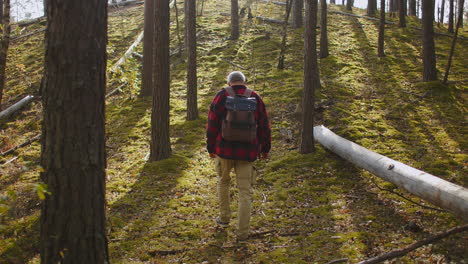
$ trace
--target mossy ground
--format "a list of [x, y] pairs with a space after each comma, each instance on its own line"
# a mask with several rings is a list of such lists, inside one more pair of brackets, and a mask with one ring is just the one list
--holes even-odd
[[[198, 30], [203, 31], [198, 39], [198, 64], [200, 120], [185, 121], [185, 64], [183, 58], [172, 57], [171, 108], [171, 139], [173, 154], [171, 158], [157, 162], [147, 162], [150, 133], [151, 100], [137, 97], [141, 77], [139, 63], [135, 58], [129, 59], [118, 73], [110, 75], [108, 91], [121, 86], [121, 93], [107, 100], [106, 115], [108, 166], [107, 170], [108, 232], [111, 262], [116, 263], [326, 263], [334, 259], [347, 258], [352, 263], [406, 245], [461, 222], [452, 215], [422, 208], [380, 188], [392, 189], [420, 203], [424, 202], [348, 163], [317, 145], [315, 154], [298, 155], [298, 116], [294, 112], [300, 100], [302, 91], [302, 30], [290, 30], [285, 70], [276, 70], [281, 27], [241, 18], [241, 38], [236, 41], [221, 40], [229, 36], [229, 17], [221, 16], [219, 12], [229, 12], [228, 5], [219, 1], [206, 1], [204, 15], [197, 18]], [[330, 57], [319, 61], [322, 87], [317, 93], [318, 101], [332, 100], [333, 104], [320, 113], [316, 120], [336, 133], [370, 149], [463, 186], [467, 187], [466, 94], [468, 57], [464, 56], [467, 41], [458, 42], [450, 77], [455, 82], [448, 85], [420, 82], [422, 70], [420, 32], [414, 29], [400, 29], [392, 25], [386, 27], [386, 58], [376, 58], [377, 22], [330, 13], [329, 20]], [[214, 221], [217, 206], [215, 194], [216, 176], [204, 145], [204, 128], [208, 106], [216, 91], [224, 85], [227, 72], [239, 69], [224, 60], [246, 67], [250, 86], [262, 95], [267, 105], [272, 122], [273, 146], [270, 162], [256, 162], [259, 173], [254, 194], [252, 230], [256, 235], [245, 244], [235, 244], [235, 218], [228, 229], [215, 228]], [[18, 156], [14, 162], [0, 168], [1, 213], [0, 224], [0, 259], [7, 263], [38, 263], [38, 222], [40, 201], [36, 193], [40, 147], [38, 142], [0, 159], [2, 163]], [[11, 104], [18, 95], [36, 93], [40, 83], [44, 51], [43, 33], [13, 43], [10, 51], [5, 105]], [[143, 6], [113, 10], [109, 17], [109, 66], [115, 63], [142, 30]], [[421, 248], [399, 259], [398, 263], [464, 263], [467, 255], [466, 235], [456, 235], [438, 243]], [[38, 100], [25, 110], [1, 124], [1, 151], [23, 142], [40, 132], [41, 106]], [[436, 36], [437, 68], [441, 73], [445, 70], [451, 38], [444, 36]], [[283, 7], [259, 3], [252, 6], [253, 14], [281, 19]], [[172, 49], [177, 46], [175, 26], [172, 22]], [[24, 30], [34, 31], [43, 28], [44, 24], [37, 24]], [[235, 202], [238, 194], [233, 188], [232, 197]], [[411, 20], [409, 24], [419, 26], [419, 21]], [[330, 5], [331, 9], [342, 10], [339, 6]], [[136, 51], [141, 53], [141, 44]]]

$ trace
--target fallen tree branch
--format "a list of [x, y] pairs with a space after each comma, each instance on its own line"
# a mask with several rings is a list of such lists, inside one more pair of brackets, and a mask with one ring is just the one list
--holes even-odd
[[[265, 17], [259, 16], [254, 16], [256, 17], [252, 17], [254, 18], [264, 22], [266, 22], [278, 24], [285, 24], [285, 21], [273, 19]], [[227, 13], [220, 13], [220, 15], [225, 16], [231, 16], [231, 14]]]
[[44, 16], [40, 17], [33, 19], [28, 20], [19, 22], [16, 24], [20, 27], [24, 27], [41, 21], [47, 19], [45, 18], [47, 17]]
[[3, 167], [17, 159], [19, 158], [17, 156], [7, 161], [3, 164], [0, 166]]
[[347, 262], [348, 260], [348, 258], [343, 258], [339, 259], [333, 260], [327, 263], [328, 264], [334, 264], [343, 262]]
[[357, 263], [360, 264], [371, 264], [383, 262], [385, 260], [393, 259], [399, 257], [403, 256], [412, 251], [416, 249], [425, 245], [433, 243], [454, 234], [463, 232], [468, 230], [468, 224], [462, 226], [456, 227], [444, 232], [440, 232], [421, 241], [416, 242], [402, 249], [396, 250], [391, 251], [382, 255]]
[[125, 86], [123, 83], [122, 85], [108, 93], [107, 95], [106, 93], [105, 99], [107, 99], [107, 98], [116, 94], [121, 91], [121, 89]]
[[142, 31], [138, 36], [134, 42], [127, 50], [121, 58], [112, 66], [111, 71], [115, 72], [119, 66], [125, 62], [127, 58], [127, 57], [131, 55], [134, 49], [143, 39], [144, 35], [144, 31]]
[[3, 119], [5, 119], [19, 110], [24, 107], [35, 99], [35, 97], [31, 95], [29, 95], [25, 97], [18, 102], [1, 112], [0, 113], [0, 120]]
[[224, 58], [221, 58], [222, 60], [234, 66], [244, 70], [248, 70], [248, 68], [246, 68], [237, 64], [233, 63], [233, 62], [228, 60]]
[[437, 206], [453, 213], [464, 220], [468, 220], [468, 189], [464, 187], [451, 183], [435, 176], [419, 170], [369, 150], [357, 144], [338, 136], [323, 126], [316, 126], [314, 129], [314, 138], [331, 151], [357, 166], [362, 168], [385, 180], [390, 182], [427, 201]]
[[111, 7], [117, 8], [120, 7], [132, 5], [144, 4], [144, 1], [138, 0], [133, 0], [129, 1], [123, 1], [116, 3], [109, 3], [108, 6]]
[[45, 29], [41, 29], [27, 34], [13, 38], [12, 37], [11, 41], [16, 41], [20, 39], [21, 39], [34, 35], [38, 33], [44, 32], [47, 29], [43, 28]]
[[10, 149], [6, 151], [1, 153], [1, 156], [4, 156], [9, 154], [20, 148], [24, 147], [29, 145], [35, 141], [39, 140], [41, 138], [41, 134], [39, 134], [25, 142]]

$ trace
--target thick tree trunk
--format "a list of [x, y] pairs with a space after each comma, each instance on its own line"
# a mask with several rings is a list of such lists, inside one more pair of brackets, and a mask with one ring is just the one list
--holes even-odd
[[377, 0], [368, 0], [367, 13], [368, 16], [374, 16], [376, 12], [377, 8]]
[[314, 115], [315, 91], [316, 89], [320, 89], [320, 81], [317, 57], [316, 36], [317, 14], [318, 9], [317, 0], [306, 0], [305, 11], [306, 11], [304, 49], [304, 87], [302, 101], [302, 106], [301, 139], [299, 150], [300, 153], [304, 154], [313, 152], [315, 150], [313, 133]]
[[352, 11], [352, 8], [354, 4], [354, 0], [347, 0], [346, 5], [346, 10], [348, 11]]
[[104, 101], [106, 81], [107, 1], [82, 0], [75, 1], [49, 0], [46, 35], [45, 80], [43, 91], [43, 104], [44, 110], [41, 164], [43, 171], [39, 177], [48, 187], [48, 193], [42, 207], [41, 222], [41, 240], [40, 245], [41, 263], [109, 263], [105, 223], [105, 181], [106, 177], [105, 128], [105, 105]]
[[[456, 0], [449, 0], [449, 9], [448, 26], [448, 32], [453, 33], [454, 31], [454, 1]], [[425, 2], [424, 0], [423, 2]]]
[[[444, 77], [443, 82], [444, 83], [446, 84], [448, 80], [448, 77], [452, 62], [453, 54], [454, 54], [455, 46], [457, 40], [459, 28], [461, 27], [461, 23], [463, 15], [463, 9], [459, 9], [458, 18], [454, 35], [449, 55], [447, 66]], [[464, 4], [464, 0], [461, 0], [459, 4], [463, 6]]]
[[323, 126], [316, 126], [314, 129], [314, 135], [315, 139], [328, 149], [348, 161], [368, 171], [385, 180], [390, 182], [423, 199], [430, 202], [435, 205], [452, 212], [466, 221], [468, 218], [468, 189], [451, 183], [427, 173], [416, 169], [371, 151], [361, 146], [338, 136]]
[[153, 57], [154, 43], [154, 19], [155, 15], [154, 2], [156, 0], [145, 0], [144, 21], [144, 28], [143, 51], [143, 63], [141, 91], [140, 94], [142, 96], [152, 96], [153, 90], [153, 65], [154, 61]]
[[434, 1], [424, 0], [422, 3], [422, 45], [423, 53], [422, 51], [423, 61], [423, 81], [430, 81], [437, 80], [436, 58], [435, 55], [434, 33], [433, 29], [434, 7]]
[[0, 110], [2, 110], [1, 107], [2, 100], [5, 87], [6, 75], [6, 68], [7, 58], [10, 41], [11, 26], [10, 25], [10, 0], [4, 0], [2, 5], [3, 9], [2, 20], [1, 18], [2, 26], [0, 29], [0, 87]]
[[378, 57], [385, 57], [384, 45], [384, 41], [385, 23], [385, 0], [380, 0], [381, 9], [380, 10], [380, 19], [379, 26], [378, 45]]
[[288, 22], [290, 15], [292, 7], [292, 4], [293, 0], [287, 0], [286, 12], [283, 27], [282, 40], [280, 54], [278, 62], [277, 69], [283, 70], [284, 68], [284, 63], [286, 50], [287, 30]]
[[154, 41], [153, 45], [157, 47], [154, 51], [153, 77], [154, 83], [152, 116], [151, 120], [152, 124], [152, 131], [150, 151], [150, 160], [155, 161], [168, 158], [171, 154], [171, 150], [169, 130], [169, 105], [170, 95], [169, 91], [170, 87], [170, 73], [169, 68], [170, 64], [169, 57], [169, 24], [170, 20], [169, 3], [167, 0], [155, 0], [155, 27]]
[[197, 92], [197, 57], [196, 48], [197, 44], [196, 35], [196, 0], [186, 0], [188, 9], [186, 10], [185, 25], [186, 34], [187, 54], [188, 55], [187, 62], [187, 120], [196, 120], [198, 117]]
[[34, 100], [34, 96], [28, 95], [13, 105], [1, 112], [0, 113], [0, 120], [8, 118], [10, 116]]
[[406, 27], [406, 1], [404, 0], [399, 0], [399, 27], [402, 28]]
[[327, 5], [326, 0], [320, 0], [321, 8], [321, 22], [320, 35], [320, 53], [319, 55], [321, 59], [329, 56], [328, 42], [327, 17]]
[[239, 13], [238, 0], [231, 0], [231, 34], [230, 39], [232, 40], [236, 40], [238, 39], [240, 35], [239, 20]]
[[293, 0], [293, 12], [292, 27], [295, 28], [299, 28], [303, 26], [303, 14], [304, 0]]

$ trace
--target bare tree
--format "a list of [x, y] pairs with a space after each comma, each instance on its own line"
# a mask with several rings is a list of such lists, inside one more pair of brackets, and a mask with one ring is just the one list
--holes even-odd
[[[447, 83], [448, 79], [449, 72], [451, 67], [453, 54], [454, 54], [455, 46], [458, 35], [459, 27], [460, 29], [462, 21], [463, 13], [463, 8], [459, 8], [458, 13], [458, 17], [455, 31], [454, 36], [452, 41], [451, 50], [450, 50], [448, 62], [443, 81], [443, 83]], [[464, 0], [459, 1], [459, 5], [463, 6], [464, 4]]]
[[236, 40], [238, 39], [240, 35], [239, 22], [239, 13], [238, 0], [231, 0], [231, 34], [230, 39], [232, 40]]
[[188, 57], [187, 62], [187, 120], [196, 120], [198, 117], [197, 94], [197, 53], [196, 48], [197, 44], [196, 35], [196, 0], [187, 0], [187, 7], [185, 21], [186, 38], [187, 54]]
[[107, 36], [107, 1], [83, 0], [77, 1], [49, 0], [46, 34], [45, 77], [43, 89], [43, 127], [41, 161], [42, 171], [39, 178], [47, 185], [47, 194], [42, 207], [40, 226], [40, 247], [41, 263], [109, 263], [105, 223], [105, 181], [106, 177], [105, 124], [106, 50]]
[[304, 88], [302, 100], [302, 109], [303, 107], [302, 116], [301, 139], [299, 151], [303, 154], [310, 153], [315, 150], [314, 145], [313, 131], [314, 119], [315, 90], [320, 89], [320, 81], [317, 57], [316, 42], [317, 8], [318, 10], [317, 0], [306, 0], [305, 11], [305, 20], [304, 63]]
[[428, 81], [437, 80], [436, 59], [435, 54], [434, 33], [433, 29], [434, 13], [434, 1], [430, 0], [423, 0], [422, 3], [422, 43], [423, 69], [423, 81]]
[[327, 17], [327, 5], [326, 0], [320, 0], [321, 8], [321, 23], [320, 34], [321, 32], [320, 39], [320, 53], [319, 55], [321, 59], [329, 56], [328, 42]]
[[454, 31], [454, 1], [456, 0], [449, 0], [449, 9], [448, 26], [448, 32], [453, 33]]
[[374, 16], [376, 12], [377, 8], [377, 0], [368, 0], [367, 13], [368, 16]]
[[145, 7], [144, 12], [144, 28], [143, 51], [143, 65], [141, 90], [140, 95], [143, 96], [152, 96], [153, 90], [153, 65], [154, 61], [153, 57], [154, 43], [154, 16], [155, 18], [154, 0], [146, 0], [144, 3]]
[[380, 7], [381, 5], [380, 12], [379, 28], [378, 43], [378, 57], [385, 57], [384, 45], [384, 41], [385, 21], [385, 0], [380, 0]]
[[170, 18], [169, 5], [169, 1], [165, 0], [155, 0], [155, 28], [154, 41], [153, 45], [158, 48], [153, 50], [154, 54], [153, 75], [154, 82], [152, 115], [151, 120], [151, 128], [150, 161], [155, 161], [168, 158], [171, 154], [171, 150], [169, 130], [169, 107], [170, 95], [169, 91], [170, 87], [169, 32], [169, 24]]
[[277, 69], [281, 69], [280, 70], [284, 69], [284, 62], [286, 50], [287, 29], [289, 18], [291, 11], [292, 4], [293, 0], [288, 0], [286, 4], [287, 4], [286, 9], [285, 20], [284, 18], [283, 29], [282, 40], [280, 54], [278, 62]]
[[2, 110], [1, 103], [2, 103], [3, 93], [5, 88], [6, 70], [7, 58], [10, 40], [11, 27], [10, 22], [10, 0], [1, 1], [0, 9], [2, 9], [2, 13], [1, 18], [2, 25], [0, 29], [0, 87], [0, 110]]
[[293, 13], [292, 24], [293, 28], [299, 28], [303, 26], [303, 8], [304, 4], [303, 0], [293, 0], [293, 4], [292, 2], [293, 8]]
[[399, 15], [399, 27], [402, 28], [406, 27], [406, 1], [404, 0], [399, 0], [399, 11], [398, 9]]

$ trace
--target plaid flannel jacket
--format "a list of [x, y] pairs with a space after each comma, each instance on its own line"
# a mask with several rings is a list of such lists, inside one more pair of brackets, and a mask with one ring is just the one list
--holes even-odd
[[[257, 139], [250, 143], [246, 143], [227, 141], [222, 138], [221, 131], [222, 120], [225, 118], [226, 112], [225, 104], [228, 94], [226, 90], [222, 89], [214, 98], [209, 110], [206, 130], [207, 134], [207, 149], [209, 153], [213, 153], [222, 158], [236, 160], [255, 161], [260, 153], [269, 153], [271, 146], [271, 130], [264, 102], [259, 95], [254, 92], [253, 91], [251, 96], [257, 98], [257, 110], [255, 113], [255, 118], [257, 122]], [[246, 88], [244, 85], [234, 85], [233, 88], [237, 94], [243, 94]]]

